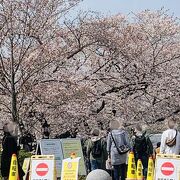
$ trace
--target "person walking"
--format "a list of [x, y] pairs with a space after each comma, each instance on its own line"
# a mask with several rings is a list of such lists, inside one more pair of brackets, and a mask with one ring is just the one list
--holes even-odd
[[161, 139], [160, 153], [163, 154], [172, 154], [179, 155], [180, 151], [180, 134], [176, 128], [177, 122], [177, 118], [171, 117], [168, 120], [168, 128], [167, 130], [163, 132]]
[[127, 166], [126, 167], [127, 154], [130, 149], [130, 142], [128, 137], [128, 133], [125, 130], [123, 126], [124, 125], [121, 125], [119, 121], [115, 120], [110, 123], [111, 131], [108, 135], [107, 142], [108, 161], [110, 162], [113, 167], [114, 171], [113, 172], [113, 179], [115, 180], [119, 180], [121, 176], [121, 180], [125, 180], [126, 176]]
[[[3, 180], [8, 180], [10, 168], [11, 160], [12, 155], [14, 154], [18, 155], [18, 149], [16, 139], [14, 135], [13, 136], [14, 129], [15, 129], [13, 124], [11, 123], [7, 123], [3, 126], [4, 136], [2, 142], [2, 149], [3, 147], [1, 158], [1, 174], [3, 178]], [[22, 169], [18, 163], [19, 179], [19, 180], [23, 180], [24, 173]]]
[[105, 139], [100, 137], [100, 130], [98, 129], [94, 129], [92, 132], [92, 136], [88, 142], [87, 149], [87, 157], [89, 161], [90, 167], [90, 171], [92, 171], [98, 169], [104, 169], [104, 161], [106, 149], [106, 145], [104, 140]]
[[143, 173], [144, 177], [147, 177], [147, 173], [148, 163], [149, 157], [153, 157], [153, 146], [151, 141], [149, 137], [146, 132], [147, 131], [143, 132], [142, 128], [138, 123], [134, 129], [134, 135], [132, 139], [133, 152], [134, 152], [136, 164], [139, 159], [142, 161], [143, 167]]

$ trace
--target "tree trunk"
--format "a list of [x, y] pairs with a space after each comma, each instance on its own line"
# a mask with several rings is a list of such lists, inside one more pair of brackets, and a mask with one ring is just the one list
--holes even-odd
[[14, 51], [13, 47], [14, 49], [13, 44], [13, 39], [14, 38], [10, 39], [11, 43], [11, 102], [12, 118], [13, 122], [17, 123], [18, 125], [18, 119], [17, 104], [17, 97], [15, 85], [15, 79], [14, 64], [14, 52], [12, 51]]

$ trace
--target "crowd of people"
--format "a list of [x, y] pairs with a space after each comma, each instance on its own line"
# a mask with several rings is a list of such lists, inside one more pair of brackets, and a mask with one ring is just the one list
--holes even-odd
[[[157, 142], [157, 146], [154, 150], [154, 148], [151, 141], [146, 131], [142, 129], [141, 125], [136, 125], [132, 130], [132, 134], [130, 135], [124, 126], [122, 122], [117, 120], [111, 121], [110, 126], [110, 131], [106, 135], [101, 133], [100, 129], [93, 129], [91, 135], [88, 139], [82, 141], [82, 145], [88, 171], [92, 171], [96, 169], [102, 169], [108, 171], [112, 176], [114, 180], [125, 180], [126, 178], [128, 155], [129, 152], [133, 151], [135, 156], [135, 162], [137, 163], [138, 159], [141, 159], [143, 166], [143, 173], [145, 178], [147, 175], [148, 160], [150, 156], [156, 158], [156, 154], [173, 154], [178, 155], [180, 152], [180, 134], [177, 129], [177, 119], [172, 117], [168, 119], [168, 130], [164, 131], [162, 135], [161, 142]], [[3, 147], [1, 158], [1, 173], [4, 180], [8, 180], [11, 158], [12, 154], [18, 154], [18, 150], [17, 139], [13, 132], [13, 127], [8, 123], [3, 126], [4, 136], [2, 142], [2, 149]], [[22, 180], [24, 175], [22, 168], [18, 164], [19, 179]], [[27, 136], [29, 141], [32, 142], [32, 140], [29, 134], [25, 134], [27, 135], [20, 140], [25, 144], [27, 138], [24, 138]], [[70, 136], [70, 134], [65, 134], [60, 138], [65, 138], [65, 136]], [[29, 152], [29, 147], [24, 146]]]
[[126, 130], [122, 123], [118, 121], [111, 121], [110, 126], [111, 131], [107, 135], [107, 137], [101, 137], [100, 134], [101, 134], [99, 129], [95, 129], [92, 131], [92, 135], [91, 139], [87, 140], [87, 150], [86, 150], [88, 162], [88, 167], [89, 171], [97, 169], [103, 169], [109, 172], [112, 176], [114, 180], [120, 180], [118, 179], [125, 180], [126, 178], [127, 169], [128, 153], [133, 150], [135, 157], [135, 161], [137, 165], [138, 159], [141, 159], [143, 166], [143, 174], [146, 179], [147, 174], [148, 162], [149, 157], [156, 158], [156, 154], [171, 154], [180, 155], [180, 134], [177, 129], [176, 124], [177, 126], [177, 119], [172, 117], [168, 119], [168, 130], [164, 131], [162, 135], [161, 142], [157, 142], [157, 147], [154, 148], [149, 136], [146, 131], [142, 129], [141, 125], [137, 125], [133, 128], [133, 132], [131, 136]]

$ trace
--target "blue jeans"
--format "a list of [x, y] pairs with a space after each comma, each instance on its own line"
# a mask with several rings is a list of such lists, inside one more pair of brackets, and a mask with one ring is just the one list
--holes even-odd
[[112, 180], [119, 180], [120, 176], [121, 178], [121, 180], [125, 180], [126, 178], [126, 171], [127, 167], [126, 169], [126, 164], [123, 164], [119, 165], [114, 165], [114, 179]]
[[91, 171], [98, 169], [102, 169], [102, 164], [100, 160], [92, 160], [90, 161], [91, 167]]

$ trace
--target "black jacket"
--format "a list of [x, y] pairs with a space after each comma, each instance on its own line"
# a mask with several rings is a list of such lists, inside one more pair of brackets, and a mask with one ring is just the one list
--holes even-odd
[[[12, 155], [15, 154], [17, 155], [18, 153], [18, 149], [16, 140], [13, 136], [8, 133], [5, 133], [5, 134], [2, 141], [2, 145], [3, 149], [1, 159], [1, 171], [2, 177], [8, 177], [9, 175], [11, 160]], [[19, 165], [18, 169], [19, 171], [19, 176], [21, 180], [24, 175], [24, 173], [21, 167]]]

